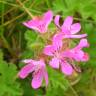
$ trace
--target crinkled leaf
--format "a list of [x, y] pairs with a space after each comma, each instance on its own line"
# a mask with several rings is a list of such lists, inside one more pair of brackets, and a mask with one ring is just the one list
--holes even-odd
[[4, 96], [4, 94], [8, 94], [8, 96], [20, 96], [22, 92], [21, 93], [20, 84], [16, 81], [17, 71], [16, 66], [14, 64], [10, 64], [2, 60], [0, 60], [0, 96]]

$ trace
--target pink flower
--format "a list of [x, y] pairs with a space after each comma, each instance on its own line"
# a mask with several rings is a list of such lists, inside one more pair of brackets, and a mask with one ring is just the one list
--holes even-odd
[[49, 25], [52, 20], [53, 16], [53, 15], [52, 11], [50, 11], [46, 12], [42, 17], [34, 17], [33, 19], [23, 23], [26, 27], [33, 29], [41, 33], [43, 33], [47, 32], [48, 25]]
[[87, 34], [82, 34], [80, 35], [76, 34], [78, 35], [74, 35], [79, 32], [81, 28], [81, 27], [80, 23], [76, 23], [72, 24], [73, 20], [73, 17], [69, 16], [64, 20], [66, 21], [64, 21], [62, 26], [60, 26], [59, 22], [60, 16], [58, 15], [56, 16], [54, 21], [57, 26], [61, 31], [60, 34], [63, 35], [63, 38], [82, 38], [87, 36]]
[[36, 89], [40, 87], [42, 83], [43, 79], [44, 78], [46, 82], [46, 87], [48, 84], [48, 74], [47, 73], [45, 64], [43, 60], [41, 59], [40, 61], [36, 61], [31, 59], [25, 59], [27, 60], [22, 61], [28, 65], [25, 65], [21, 70], [18, 75], [19, 75], [19, 77], [23, 79], [26, 78], [30, 73], [34, 74], [31, 76], [33, 77], [32, 82], [31, 84], [34, 89]]
[[88, 44], [87, 39], [81, 39], [80, 42], [75, 48], [65, 51], [63, 55], [65, 55], [65, 57], [73, 58], [74, 60], [79, 61], [88, 61], [89, 57], [88, 54], [83, 51], [82, 48], [87, 47], [89, 46], [89, 42]]
[[73, 69], [71, 65], [67, 62], [65, 58], [63, 58], [62, 52], [63, 54], [62, 49], [62, 40], [61, 42], [60, 37], [55, 36], [53, 40], [53, 44], [51, 45], [46, 46], [44, 49], [44, 54], [48, 55], [49, 56], [53, 57], [51, 61], [49, 63], [50, 66], [54, 68], [59, 69], [61, 67], [62, 72], [67, 75], [71, 75], [73, 71]]

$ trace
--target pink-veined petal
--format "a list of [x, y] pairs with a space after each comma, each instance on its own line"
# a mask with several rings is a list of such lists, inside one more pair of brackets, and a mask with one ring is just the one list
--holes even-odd
[[73, 17], [69, 16], [67, 17], [66, 17], [62, 26], [62, 29], [65, 28], [68, 30], [70, 30], [70, 28], [72, 24], [73, 20]]
[[53, 68], [59, 69], [57, 68], [59, 68], [59, 64], [60, 60], [57, 58], [52, 58], [52, 59], [49, 63], [49, 65]]
[[42, 83], [43, 79], [43, 75], [42, 70], [38, 70], [38, 72], [34, 74], [31, 84], [34, 89], [36, 89], [40, 87]]
[[70, 57], [79, 62], [80, 61], [88, 61], [89, 57], [87, 53], [83, 53], [85, 52], [81, 50], [76, 48], [74, 48], [70, 50], [69, 53], [67, 52], [66, 54], [69, 54], [66, 56], [69, 56], [70, 59]]
[[62, 44], [63, 35], [61, 34], [58, 34], [54, 35], [52, 42], [53, 42], [53, 46], [54, 46], [56, 50], [61, 48], [63, 43]]
[[30, 21], [24, 22], [23, 21], [23, 25], [29, 28], [33, 28], [30, 26], [32, 26], [31, 22], [33, 21], [31, 19]]
[[89, 47], [89, 43], [88, 43], [87, 39], [81, 39], [79, 43], [79, 44], [74, 48], [79, 50], [85, 47]]
[[52, 21], [53, 15], [52, 11], [50, 11], [46, 12], [43, 16], [39, 17], [34, 17], [33, 19], [23, 23], [26, 27], [30, 28], [37, 31], [41, 33], [43, 33], [47, 32], [47, 28], [51, 21]]
[[77, 61], [82, 61], [83, 55], [84, 57], [84, 52], [81, 50], [75, 50], [77, 51], [74, 50], [72, 58], [76, 60]]
[[79, 51], [77, 55], [76, 57], [75, 55], [75, 60], [77, 61], [81, 61], [85, 62], [89, 60], [89, 55], [88, 54], [83, 52], [84, 51]]
[[85, 62], [89, 60], [89, 56], [88, 53], [84, 53], [84, 55], [82, 59], [83, 62]]
[[43, 19], [45, 23], [46, 21], [46, 26], [48, 26], [52, 20], [53, 16], [53, 14], [51, 10], [47, 11], [43, 16]]
[[54, 21], [54, 22], [56, 25], [56, 26], [60, 28], [59, 19], [60, 21], [60, 15], [56, 15]]
[[65, 28], [63, 28], [61, 32], [63, 36], [64, 35], [70, 35], [71, 34], [70, 30], [69, 30]]
[[64, 57], [67, 58], [65, 57], [72, 58], [73, 56], [73, 55], [71, 51], [69, 50], [67, 50], [63, 52], [62, 51], [61, 55], [64, 59]]
[[44, 69], [44, 73], [43, 71], [45, 81], [46, 83], [46, 88], [48, 85], [48, 74], [45, 68]]
[[29, 72], [30, 74], [33, 70], [34, 72], [34, 64], [33, 66], [31, 62], [30, 64], [27, 65], [22, 68], [18, 74], [20, 78], [24, 79], [25, 78], [29, 75]]
[[52, 45], [49, 45], [45, 47], [43, 52], [45, 52], [43, 53], [49, 56], [53, 56], [54, 49]]
[[48, 26], [51, 22], [53, 18], [53, 14], [51, 10], [48, 11], [43, 15], [42, 26], [43, 24], [42, 29], [43, 29], [42, 32], [43, 33], [47, 32], [48, 28]]
[[38, 62], [41, 66], [45, 67], [45, 64], [44, 59], [40, 59], [40, 61]]
[[89, 47], [89, 43], [88, 43], [87, 39], [81, 39], [79, 45], [80, 46], [85, 47]]
[[36, 62], [34, 59], [33, 64], [36, 66], [43, 67], [41, 66], [45, 67], [45, 63], [43, 59], [41, 59], [37, 61]]
[[82, 50], [75, 48], [68, 50], [64, 52], [63, 53], [63, 58], [64, 56], [68, 58], [73, 59], [79, 62], [80, 61], [82, 61], [82, 57], [84, 56], [84, 52]]
[[81, 50], [76, 48], [73, 48], [73, 49], [65, 51], [66, 52], [62, 52], [62, 56], [66, 58], [66, 57], [72, 59], [73, 59], [79, 62], [81, 61], [85, 61], [83, 60], [87, 61], [88, 59], [87, 55]]
[[62, 62], [61, 64], [61, 68], [62, 72], [66, 75], [72, 75], [73, 70], [72, 66], [68, 63], [66, 62]]
[[83, 38], [87, 36], [87, 34], [83, 34], [79, 35], [65, 35], [64, 38]]
[[33, 20], [29, 20], [29, 21], [23, 23], [23, 25], [24, 25], [29, 28], [37, 31], [42, 32], [41, 28], [43, 27], [39, 25], [42, 25], [40, 24], [40, 20], [35, 18]]
[[76, 24], [72, 24], [71, 27], [70, 32], [71, 30], [71, 34], [75, 34], [79, 32], [81, 28], [81, 27], [80, 23], [74, 23]]

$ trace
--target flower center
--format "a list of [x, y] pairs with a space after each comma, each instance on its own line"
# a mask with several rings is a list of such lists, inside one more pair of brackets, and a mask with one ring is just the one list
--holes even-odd
[[54, 52], [54, 56], [59, 59], [61, 58], [61, 55], [59, 51], [58, 50]]

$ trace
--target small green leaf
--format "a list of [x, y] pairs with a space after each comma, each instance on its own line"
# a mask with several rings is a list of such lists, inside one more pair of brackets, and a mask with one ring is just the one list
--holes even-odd
[[25, 33], [25, 38], [26, 40], [31, 42], [35, 42], [35, 41], [37, 37], [37, 36], [36, 32], [35, 32], [31, 30], [27, 30]]
[[3, 95], [8, 94], [8, 96], [19, 96], [23, 93], [21, 91], [20, 84], [16, 81], [17, 73], [17, 69], [15, 65], [13, 64], [8, 63], [2, 60], [0, 60], [0, 96], [5, 96]]

